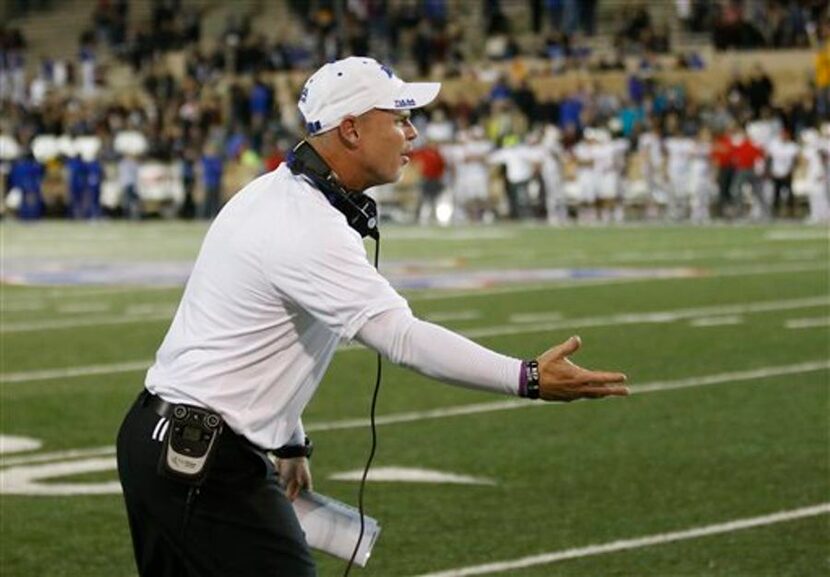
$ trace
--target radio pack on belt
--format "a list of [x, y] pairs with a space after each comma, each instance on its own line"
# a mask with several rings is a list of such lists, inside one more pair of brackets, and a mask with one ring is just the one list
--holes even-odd
[[204, 480], [214, 453], [216, 440], [222, 432], [223, 422], [219, 415], [201, 408], [185, 405], [175, 405], [170, 418], [171, 422], [169, 432], [164, 442], [159, 464], [159, 470], [162, 474], [192, 485], [200, 485]]

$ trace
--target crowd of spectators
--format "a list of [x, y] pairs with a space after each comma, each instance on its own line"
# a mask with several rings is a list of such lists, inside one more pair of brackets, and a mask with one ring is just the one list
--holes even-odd
[[[96, 136], [100, 144], [90, 159], [83, 159], [80, 150], [63, 147], [57, 156], [41, 162], [40, 178], [52, 188], [32, 216], [66, 214], [77, 218], [96, 217], [105, 212], [138, 218], [149, 209], [140, 204], [138, 168], [150, 160], [173, 169], [172, 176], [178, 183], [175, 209], [181, 217], [213, 217], [225, 199], [250, 177], [278, 166], [291, 144], [301, 137], [301, 123], [294, 109], [295, 94], [281, 99], [275, 73], [309, 68], [343, 53], [397, 54], [402, 45], [411, 47], [411, 60], [422, 77], [441, 65], [449, 75], [467, 65], [461, 51], [461, 28], [447, 18], [446, 1], [386, 3], [369, 0], [348, 1], [344, 15], [335, 12], [333, 5], [320, 1], [311, 13], [304, 1], [289, 2], [295, 18], [310, 30], [294, 45], [286, 39], [270, 40], [253, 32], [249, 15], [229, 19], [211, 51], [202, 51], [202, 13], [179, 0], [156, 1], [148, 22], [133, 27], [128, 0], [100, 0], [92, 13], [90, 30], [81, 35], [77, 59], [45, 59], [37, 75], [27, 83], [22, 67], [10, 64], [30, 54], [19, 31], [3, 29], [3, 67], [0, 71], [0, 99], [3, 112], [2, 133], [26, 147], [36, 135]], [[628, 156], [637, 152], [642, 132], [653, 131], [662, 139], [674, 130], [692, 136], [705, 129], [719, 135], [764, 119], [775, 119], [794, 137], [828, 119], [827, 87], [815, 86], [811, 98], [774, 105], [774, 85], [759, 65], [746, 76], [738, 75], [715, 102], [696, 102], [680, 84], [662, 85], [651, 75], [653, 64], [646, 58], [640, 68], [630, 73], [625, 93], [604, 92], [591, 82], [556, 97], [540, 97], [532, 90], [527, 73], [496, 79], [485, 98], [438, 103], [427, 115], [415, 117], [425, 136], [421, 145], [449, 155], [439, 163], [431, 152], [419, 153], [415, 167], [430, 166], [422, 175], [431, 184], [422, 190], [434, 206], [439, 182], [446, 182], [453, 170], [452, 147], [478, 127], [493, 151], [536, 142], [554, 126], [559, 132], [562, 151], [558, 162], [577, 160], [572, 151], [592, 130], [612, 126], [615, 139], [626, 140]], [[596, 3], [549, 0], [539, 4], [550, 19], [540, 57], [584, 66], [590, 52], [577, 39], [594, 31]], [[668, 38], [643, 5], [633, 5], [624, 16], [615, 44], [620, 54], [669, 50]], [[108, 98], [100, 94], [103, 73], [95, 57], [106, 46], [113, 57], [130, 63], [142, 89]], [[522, 53], [498, 2], [484, 2], [488, 39], [505, 37], [503, 58]], [[117, 183], [116, 202], [84, 201], [92, 209], [78, 207], [81, 188], [94, 197], [108, 180]], [[548, 209], [528, 211], [516, 204], [505, 171], [502, 175], [509, 204], [491, 213], [515, 217], [543, 213]], [[139, 133], [145, 143], [139, 152], [126, 153], [116, 145], [121, 132]], [[27, 164], [25, 182], [38, 180], [31, 155], [22, 154]], [[597, 70], [625, 69], [620, 61], [593, 62]], [[166, 53], [182, 54], [179, 74], [170, 68]], [[5, 158], [5, 179], [11, 175], [10, 158]], [[483, 215], [482, 203], [477, 203], [473, 220]], [[345, 27], [335, 26], [338, 15], [345, 19]], [[94, 181], [90, 187], [77, 184], [84, 179]], [[9, 179], [4, 191], [16, 188]]]
[[716, 49], [753, 49], [765, 47], [782, 48], [807, 47], [814, 43], [817, 35], [821, 33], [819, 25], [827, 16], [829, 0], [728, 0], [724, 2], [697, 0], [695, 11], [697, 15], [695, 26], [712, 30], [712, 39]]

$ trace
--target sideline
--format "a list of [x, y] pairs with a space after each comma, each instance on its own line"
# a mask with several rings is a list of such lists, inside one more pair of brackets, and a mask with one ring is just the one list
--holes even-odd
[[830, 502], [817, 505], [773, 513], [761, 516], [733, 520], [721, 523], [702, 526], [674, 532], [662, 533], [630, 539], [619, 540], [607, 543], [546, 553], [507, 561], [484, 564], [419, 575], [416, 577], [463, 577], [496, 573], [554, 563], [561, 561], [641, 548], [668, 543], [727, 533], [812, 517], [830, 513]]
[[[804, 373], [830, 369], [830, 360], [821, 360], [790, 365], [762, 367], [755, 369], [737, 371], [666, 381], [657, 381], [632, 387], [632, 396], [649, 393], [725, 383], [737, 382], [771, 377]], [[550, 407], [556, 404], [530, 402], [524, 399], [511, 399], [503, 401], [476, 403], [436, 409], [391, 414], [378, 416], [376, 420], [377, 426], [421, 421], [425, 420], [533, 407]], [[106, 446], [8, 458], [0, 457], [0, 467], [36, 463], [81, 457], [103, 456], [115, 453], [115, 447]], [[370, 421], [366, 418], [305, 423], [305, 429], [309, 432], [340, 430], [369, 427]]]

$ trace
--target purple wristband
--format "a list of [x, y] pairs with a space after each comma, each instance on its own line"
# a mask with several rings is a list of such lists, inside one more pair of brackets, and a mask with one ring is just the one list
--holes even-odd
[[522, 361], [520, 369], [519, 382], [518, 391], [518, 395], [523, 398], [527, 396], [528, 373], [526, 361]]

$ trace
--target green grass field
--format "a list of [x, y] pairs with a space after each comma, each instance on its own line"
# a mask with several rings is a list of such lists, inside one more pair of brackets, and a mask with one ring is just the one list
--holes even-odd
[[[567, 404], [504, 403], [505, 399], [441, 384], [386, 363], [378, 410], [380, 446], [374, 466], [418, 468], [485, 478], [493, 483], [477, 485], [377, 482], [368, 484], [365, 506], [384, 528], [367, 568], [351, 574], [373, 576], [460, 575], [561, 576], [830, 576], [830, 275], [828, 230], [795, 225], [772, 226], [552, 228], [523, 226], [447, 229], [386, 228], [380, 267], [398, 282], [418, 280], [423, 288], [404, 290], [415, 312], [507, 354], [528, 358], [576, 333], [585, 345], [574, 360], [589, 367], [626, 371], [634, 394], [629, 398]], [[114, 436], [124, 412], [142, 386], [144, 372], [166, 330], [182, 286], [20, 285], [34, 273], [55, 272], [69, 281], [78, 266], [107, 275], [111, 267], [145, 271], [174, 265], [185, 270], [197, 252], [205, 226], [170, 223], [75, 225], [61, 222], [28, 227], [2, 224], [3, 277], [14, 282], [2, 285], [0, 435], [40, 439], [40, 449], [3, 455], [0, 512], [0, 576], [135, 577], [122, 499], [114, 488]], [[316, 491], [356, 504], [357, 483], [333, 480], [330, 476], [363, 467], [370, 439], [366, 425], [374, 373], [374, 355], [352, 346], [339, 351], [304, 419], [317, 447], [312, 466]], [[513, 270], [514, 281], [439, 289], [434, 283], [485, 270], [491, 280]], [[341, 575], [345, 563], [319, 554], [320, 575]], [[529, 269], [575, 271], [542, 278], [517, 274]], [[103, 494], [53, 494], [97, 489]]]

